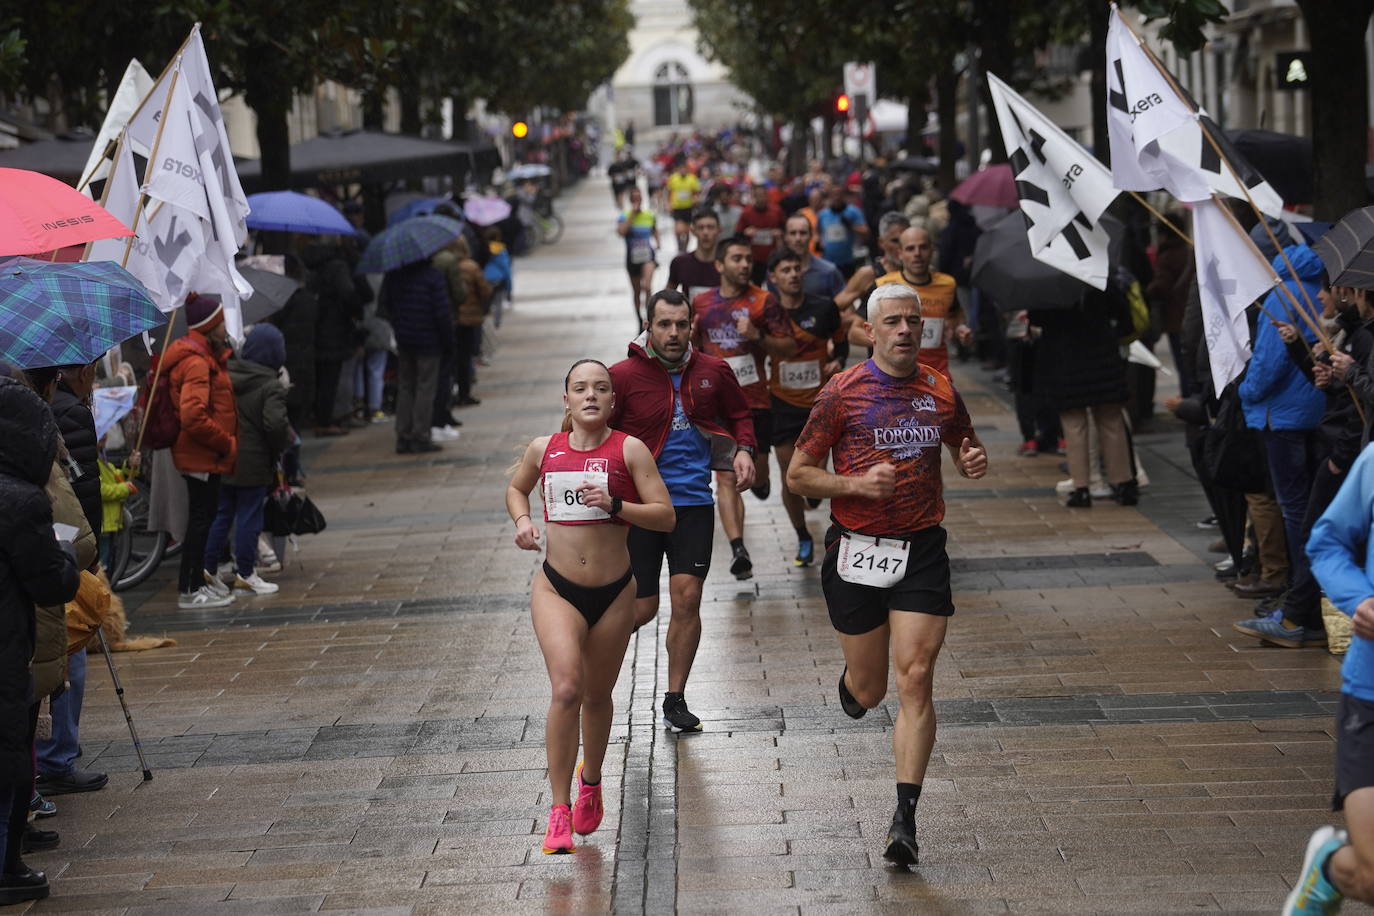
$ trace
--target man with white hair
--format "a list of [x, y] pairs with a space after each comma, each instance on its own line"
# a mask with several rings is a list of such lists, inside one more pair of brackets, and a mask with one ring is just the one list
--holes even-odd
[[[914, 815], [937, 731], [932, 696], [933, 670], [953, 607], [946, 542], [940, 448], [946, 446], [961, 476], [975, 479], [984, 476], [989, 463], [961, 398], [946, 376], [919, 362], [922, 326], [920, 297], [909, 285], [889, 284], [874, 290], [863, 327], [874, 356], [832, 378], [821, 391], [799, 438], [786, 477], [788, 487], [805, 497], [830, 498], [834, 523], [826, 534], [822, 585], [833, 627], [837, 630], [846, 665], [838, 684], [840, 706], [855, 720], [882, 701], [887, 690], [890, 652], [896, 670], [900, 707], [893, 735], [898, 803], [883, 855], [891, 862], [908, 865], [918, 862]], [[833, 454], [834, 472], [825, 470], [826, 454]]]

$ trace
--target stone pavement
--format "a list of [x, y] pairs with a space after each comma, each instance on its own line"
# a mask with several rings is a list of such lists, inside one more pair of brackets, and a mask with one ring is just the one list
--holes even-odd
[[891, 702], [855, 723], [837, 709], [834, 686], [842, 664], [813, 570], [791, 567], [792, 537], [776, 493], [763, 505], [747, 496], [755, 580], [730, 581], [721, 536], [703, 611], [705, 635], [688, 694], [707, 731], [677, 739], [656, 725], [666, 673], [662, 621], [633, 639], [616, 694], [605, 825], [571, 857], [546, 857], [538, 851], [548, 805], [541, 731], [548, 686], [527, 616], [528, 587], [539, 557], [515, 550], [502, 501], [506, 468], [526, 440], [557, 425], [562, 375], [577, 357], [619, 358], [633, 327], [605, 183], [590, 181], [559, 202], [569, 227], [563, 241], [517, 263], [516, 303], [477, 389], [484, 404], [464, 411], [463, 438], [435, 456], [394, 456], [386, 425], [307, 445], [310, 490], [330, 525], [290, 555], [278, 595], [196, 615], [175, 611], [171, 562], [128, 602], [136, 632], [174, 634], [178, 647], [115, 658], [156, 778], [144, 784], [104, 666], [93, 659], [83, 722], [84, 765], [112, 774], [104, 792], [58, 798], [62, 848], [30, 859], [53, 877], [53, 897], [31, 911], [126, 914], [631, 912], [870, 913], [1278, 911], [1310, 830], [1328, 821], [1337, 662], [1321, 651], [1268, 650], [1232, 634], [1228, 624], [1249, 610], [1213, 582], [1195, 520], [1205, 513], [1172, 428], [1140, 438], [1152, 481], [1138, 510], [1107, 504], [1070, 512], [1053, 497], [1056, 458], [1015, 459], [1016, 421], [982, 372], [955, 370], [994, 461], [986, 480], [950, 479], [949, 520], [958, 608], [935, 681], [941, 728], [919, 816], [923, 864], [909, 872], [885, 867], [878, 855], [892, 807]]

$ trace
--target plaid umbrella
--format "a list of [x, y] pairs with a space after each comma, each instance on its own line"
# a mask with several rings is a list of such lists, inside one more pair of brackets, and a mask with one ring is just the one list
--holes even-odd
[[372, 238], [361, 258], [357, 268], [358, 273], [386, 272], [425, 259], [463, 233], [463, 225], [459, 221], [445, 217], [432, 215], [409, 219], [388, 228]]
[[115, 345], [146, 330], [163, 324], [166, 320], [137, 279], [112, 262], [52, 263], [23, 258], [0, 261], [0, 359], [22, 368], [88, 364]]
[[1347, 286], [1363, 289], [1374, 289], [1374, 207], [1365, 207], [1350, 212], [1321, 237], [1312, 247], [1325, 266], [1333, 286]]

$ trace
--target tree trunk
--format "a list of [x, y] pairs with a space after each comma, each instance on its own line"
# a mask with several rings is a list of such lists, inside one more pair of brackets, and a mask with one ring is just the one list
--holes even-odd
[[908, 155], [915, 156], [924, 155], [922, 133], [926, 122], [929, 97], [929, 80], [923, 76], [914, 81], [909, 90], [907, 111], [908, 121], [905, 144]]
[[801, 116], [792, 121], [791, 137], [787, 149], [787, 157], [785, 165], [786, 175], [801, 175], [806, 171], [808, 140], [810, 130], [809, 119]]
[[1108, 137], [1106, 102], [1107, 83], [1106, 78], [1106, 56], [1105, 49], [1110, 13], [1108, 6], [1098, 0], [1086, 0], [1090, 24], [1089, 58], [1088, 62], [1091, 75], [1090, 101], [1092, 109], [1092, 150], [1097, 158], [1105, 164], [1110, 164], [1110, 147]]
[[828, 166], [835, 157], [834, 146], [834, 129], [836, 120], [832, 112], [828, 111], [822, 116], [822, 129], [823, 133], [821, 150], [823, 165]]
[[996, 120], [988, 82], [983, 75], [986, 70], [996, 70], [1000, 67], [1009, 67], [1016, 56], [1012, 33], [1011, 10], [1013, 5], [1002, 0], [983, 0], [977, 4], [979, 36], [977, 61], [978, 83], [976, 94], [970, 93], [970, 101], [976, 98], [978, 105], [970, 107], [970, 117], [978, 117], [980, 107], [986, 114], [987, 130], [982, 138], [982, 146], [989, 149], [992, 163], [1003, 163], [1008, 160], [1000, 128]]
[[946, 193], [956, 185], [955, 167], [958, 156], [957, 119], [957, 96], [959, 75], [949, 67], [938, 70], [936, 78], [936, 99], [939, 130], [939, 170], [937, 176], [940, 188]]
[[1317, 51], [1308, 57], [1314, 164], [1314, 218], [1335, 221], [1353, 207], [1363, 206], [1367, 198], [1365, 171], [1368, 143], [1368, 90], [1366, 71], [1365, 35], [1374, 6], [1374, 0], [1297, 0], [1307, 22], [1310, 47]]
[[371, 91], [364, 92], [362, 102], [362, 113], [363, 129], [371, 131], [383, 131], [385, 127], [385, 88], [379, 87]]
[[463, 96], [455, 95], [451, 97], [452, 115], [452, 139], [456, 141], [468, 141], [472, 139], [471, 126], [467, 118], [469, 100]]
[[423, 127], [423, 121], [421, 109], [421, 96], [418, 84], [406, 87], [402, 87], [400, 93], [401, 106], [400, 117], [400, 129], [402, 133], [417, 136], [421, 135]]
[[257, 117], [256, 133], [260, 151], [262, 190], [283, 190], [291, 188], [291, 166], [288, 116], [292, 98], [291, 92], [278, 83], [246, 88], [245, 101], [254, 111]]

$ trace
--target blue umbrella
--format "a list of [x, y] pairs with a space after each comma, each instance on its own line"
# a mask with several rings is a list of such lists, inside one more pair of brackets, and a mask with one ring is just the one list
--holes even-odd
[[277, 191], [255, 194], [247, 197], [251, 211], [246, 223], [251, 229], [317, 234], [355, 235], [356, 230], [340, 212], [326, 201], [293, 191]]
[[0, 261], [0, 359], [22, 368], [88, 364], [118, 343], [166, 323], [167, 317], [160, 312], [140, 282], [113, 262], [57, 263], [22, 258]]
[[357, 269], [358, 273], [386, 272], [408, 264], [423, 260], [463, 233], [463, 223], [450, 218], [439, 216], [423, 216], [413, 218], [389, 227], [371, 239], [360, 260]]
[[388, 225], [394, 225], [413, 217], [434, 214], [437, 207], [446, 204], [457, 209], [457, 206], [449, 196], [440, 196], [439, 197], [421, 198], [409, 201], [388, 215]]

